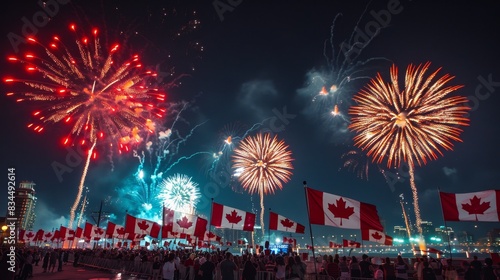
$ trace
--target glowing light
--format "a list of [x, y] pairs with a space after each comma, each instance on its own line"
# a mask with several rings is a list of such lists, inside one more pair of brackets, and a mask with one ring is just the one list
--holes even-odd
[[319, 95], [324, 95], [322, 96], [328, 95], [328, 92], [324, 86], [323, 86], [319, 93]]
[[468, 126], [469, 120], [465, 115], [470, 108], [466, 105], [468, 98], [460, 96], [447, 97], [450, 93], [462, 87], [445, 85], [453, 79], [448, 73], [435, 80], [440, 68], [425, 78], [426, 73], [430, 65], [429, 62], [419, 66], [409, 65], [406, 72], [404, 89], [400, 89], [398, 81], [398, 68], [393, 65], [390, 72], [390, 83], [386, 84], [380, 74], [370, 81], [368, 85], [352, 98], [358, 104], [351, 107], [348, 113], [353, 116], [349, 128], [357, 133], [354, 139], [355, 145], [363, 150], [375, 161], [379, 163], [386, 159], [388, 167], [399, 167], [403, 161], [409, 164], [410, 183], [413, 196], [417, 228], [422, 237], [421, 221], [417, 190], [414, 178], [414, 166], [426, 164], [428, 160], [436, 160], [438, 155], [443, 155], [441, 149], [451, 150], [453, 146], [452, 141], [462, 141], [459, 137], [462, 130], [457, 126]]
[[200, 195], [198, 188], [198, 184], [192, 181], [192, 178], [186, 175], [180, 174], [176, 174], [169, 177], [160, 184], [161, 190], [159, 197], [164, 203], [165, 207], [173, 210], [191, 214], [194, 212], [194, 208], [199, 199]]
[[234, 177], [238, 177], [242, 175], [241, 174], [244, 172], [244, 168], [242, 167], [238, 167], [240, 168], [236, 168], [233, 174]]
[[334, 117], [335, 116], [339, 115], [339, 112], [338, 105], [334, 105], [334, 108], [331, 113]]

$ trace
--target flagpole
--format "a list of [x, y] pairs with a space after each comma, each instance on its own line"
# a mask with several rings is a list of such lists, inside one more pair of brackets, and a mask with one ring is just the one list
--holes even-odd
[[[211, 205], [211, 208], [209, 220], [209, 234], [211, 231], [212, 223], [211, 218], [212, 220], [213, 204], [214, 199], [212, 196], [211, 201], [212, 201]], [[209, 243], [209, 251], [212, 252], [211, 241], [211, 236], [208, 241]]]
[[317, 280], [318, 278], [318, 273], [317, 269], [315, 253], [313, 236], [312, 227], [310, 221], [310, 212], [308, 199], [307, 192], [307, 182], [305, 181], [303, 181], [304, 190], [305, 194], [306, 204], [308, 215], [308, 223], [310, 231], [311, 245], [312, 243], [311, 250], [312, 248], [313, 261], [316, 278]]
[[163, 243], [162, 245], [163, 237], [162, 239], [164, 226], [165, 212], [165, 207], [163, 202], [162, 204], [162, 214], [161, 225], [159, 239], [159, 243], [162, 247]]
[[442, 201], [441, 202], [440, 190], [438, 186], [438, 189], [437, 187], [438, 195], [442, 211], [443, 219], [446, 233], [448, 241], [448, 247], [450, 254], [450, 260], [454, 260], [452, 258], [451, 243], [450, 238], [450, 234], [449, 234], [447, 225], [446, 220], [444, 217]]
[[[271, 238], [270, 233], [270, 225], [268, 225], [268, 240], [270, 243], [270, 236]], [[269, 216], [271, 212], [271, 208], [269, 208]]]

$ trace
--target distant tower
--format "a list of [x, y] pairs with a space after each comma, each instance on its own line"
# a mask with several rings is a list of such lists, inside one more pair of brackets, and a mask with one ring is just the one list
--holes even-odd
[[15, 192], [15, 199], [14, 197], [15, 205], [15, 215], [17, 219], [17, 228], [20, 229], [33, 230], [33, 226], [36, 218], [35, 210], [36, 202], [35, 192], [34, 188], [35, 184], [34, 182], [23, 181], [19, 185]]

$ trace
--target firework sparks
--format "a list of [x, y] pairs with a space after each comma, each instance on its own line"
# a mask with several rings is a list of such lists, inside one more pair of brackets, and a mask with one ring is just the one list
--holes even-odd
[[164, 203], [165, 207], [177, 211], [190, 214], [194, 214], [194, 208], [200, 196], [197, 183], [193, 182], [189, 176], [181, 174], [176, 174], [169, 177], [160, 184], [161, 190], [159, 197]]
[[262, 230], [264, 234], [264, 220], [263, 222], [264, 207], [263, 202], [264, 194], [273, 193], [278, 189], [282, 189], [282, 183], [288, 182], [292, 174], [291, 170], [293, 169], [292, 163], [291, 153], [283, 140], [279, 141], [275, 135], [272, 139], [269, 134], [264, 135], [258, 134], [254, 137], [249, 136], [240, 141], [239, 146], [234, 150], [233, 159], [233, 168], [239, 172], [238, 180], [242, 185], [250, 194], [259, 193], [261, 202], [261, 211], [260, 215]]
[[15, 83], [19, 85], [18, 91], [7, 93], [19, 102], [32, 101], [41, 108], [33, 112], [34, 121], [27, 126], [37, 132], [43, 132], [46, 124], [63, 123], [69, 127], [69, 132], [62, 140], [63, 145], [81, 145], [88, 153], [76, 200], [71, 210], [69, 227], [72, 227], [76, 208], [79, 203], [90, 159], [97, 158], [96, 145], [101, 144], [112, 153], [114, 149], [120, 153], [128, 151], [143, 139], [139, 134], [145, 130], [151, 133], [156, 129], [153, 119], [162, 118], [167, 111], [157, 105], [164, 103], [166, 95], [156, 88], [149, 88], [147, 80], [156, 76], [155, 72], [144, 70], [137, 54], [123, 61], [119, 54], [120, 44], [115, 44], [106, 51], [100, 42], [98, 29], [94, 29], [89, 37], [78, 35], [76, 25], [70, 25], [70, 29], [77, 37], [75, 46], [71, 47], [63, 42], [59, 36], [54, 36], [48, 47], [31, 37], [26, 40], [42, 51], [27, 53], [21, 58], [12, 56], [7, 59], [14, 63], [20, 63], [26, 66], [26, 72], [34, 77], [29, 79], [6, 78], [5, 83]]
[[162, 199], [159, 198], [162, 190], [162, 183], [178, 165], [193, 158], [200, 156], [212, 155], [212, 152], [206, 151], [197, 151], [186, 155], [182, 155], [182, 147], [186, 145], [191, 138], [200, 136], [195, 132], [206, 122], [203, 122], [191, 127], [190, 122], [186, 120], [193, 116], [189, 114], [196, 111], [191, 109], [190, 103], [184, 101], [177, 103], [169, 103], [168, 111], [169, 113], [163, 125], [157, 124], [156, 133], [148, 135], [140, 145], [133, 149], [132, 153], [134, 158], [138, 160], [138, 166], [134, 173], [123, 182], [118, 190], [118, 196], [123, 199], [123, 203], [127, 203], [131, 213], [135, 213], [139, 216], [153, 220], [161, 219]]
[[392, 67], [390, 73], [390, 83], [386, 84], [380, 74], [373, 80], [353, 98], [357, 105], [350, 107], [349, 114], [353, 117], [349, 128], [357, 133], [354, 139], [356, 146], [367, 152], [368, 156], [378, 163], [387, 160], [387, 167], [399, 167], [403, 161], [409, 164], [410, 181], [414, 202], [414, 207], [417, 227], [421, 236], [422, 234], [420, 211], [418, 204], [418, 195], [414, 180], [414, 167], [416, 163], [420, 166], [443, 155], [442, 150], [451, 150], [453, 146], [452, 140], [462, 142], [459, 137], [462, 131], [458, 126], [467, 126], [469, 122], [465, 115], [470, 108], [466, 106], [467, 98], [460, 96], [451, 97], [447, 95], [463, 86], [446, 86], [454, 78], [447, 74], [435, 80], [440, 68], [425, 78], [430, 62], [419, 66], [410, 65], [406, 72], [404, 90], [400, 89], [398, 81], [398, 70], [396, 66]]
[[362, 79], [371, 79], [366, 74], [366, 65], [375, 60], [385, 60], [385, 58], [379, 57], [375, 57], [364, 59], [360, 59], [360, 55], [364, 50], [379, 33], [378, 29], [362, 43], [355, 41], [358, 37], [356, 33], [360, 30], [360, 25], [368, 9], [367, 5], [356, 23], [352, 32], [349, 37], [339, 41], [336, 37], [336, 25], [341, 17], [341, 13], [336, 15], [330, 28], [330, 36], [325, 42], [323, 51], [323, 55], [325, 59], [325, 66], [321, 69], [314, 69], [307, 73], [307, 81], [306, 86], [298, 91], [301, 95], [311, 98], [310, 108], [309, 112], [315, 117], [320, 116], [323, 122], [325, 127], [329, 127], [334, 135], [333, 141], [343, 141], [348, 131], [347, 126], [350, 121], [346, 113], [348, 108], [351, 104], [351, 95], [356, 92], [353, 88], [353, 84]]
[[369, 176], [369, 166], [370, 162], [364, 153], [358, 150], [351, 150], [342, 155], [341, 158], [345, 160], [342, 166], [350, 171], [355, 172], [359, 178], [368, 180]]

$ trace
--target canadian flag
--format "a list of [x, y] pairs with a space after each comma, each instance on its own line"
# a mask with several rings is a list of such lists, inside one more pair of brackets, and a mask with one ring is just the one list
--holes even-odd
[[66, 240], [69, 236], [69, 231], [67, 227], [61, 226], [60, 225], [59, 233], [59, 237], [61, 241], [62, 241]]
[[244, 240], [237, 240], [237, 244], [240, 245], [245, 245], [246, 243], [246, 241]]
[[500, 204], [500, 190], [488, 190], [484, 191], [469, 193], [446, 193], [440, 192], [440, 196], [443, 214], [445, 221], [473, 221], [496, 222], [500, 221], [500, 210], [498, 207]]
[[59, 242], [60, 240], [60, 232], [59, 230], [55, 230], [51, 239], [52, 242]]
[[125, 227], [120, 225], [118, 225], [109, 221], [106, 229], [106, 237], [109, 238], [113, 238], [124, 239], [126, 238], [126, 234]]
[[343, 247], [344, 247], [360, 248], [361, 246], [362, 245], [358, 242], [357, 242], [350, 240], [343, 239]]
[[285, 217], [273, 212], [270, 212], [269, 221], [269, 229], [272, 230], [276, 230], [288, 232], [300, 233], [304, 233], [305, 229], [306, 228], [302, 225], [297, 223]]
[[386, 245], [391, 246], [393, 245], [393, 238], [380, 231], [369, 229], [371, 230], [363, 230], [361, 231], [362, 235], [362, 240], [370, 241], [375, 242]]
[[283, 243], [286, 244], [290, 244], [294, 246], [292, 247], [296, 247], [296, 243], [297, 243], [295, 238], [291, 238], [283, 237]]
[[338, 244], [334, 242], [330, 241], [329, 244], [329, 248], [341, 248], [343, 247], [342, 245], [344, 244]]
[[103, 238], [105, 238], [105, 230], [92, 224], [87, 222], [84, 229], [83, 235], [86, 240], [99, 240]]
[[19, 232], [19, 239], [25, 241], [23, 242], [28, 243], [33, 242], [36, 236], [36, 232], [30, 230], [26, 230], [22, 229]]
[[161, 235], [162, 239], [169, 239], [180, 238], [179, 233], [170, 231], [166, 225], [165, 224], [162, 228], [162, 232]]
[[212, 208], [211, 225], [223, 228], [227, 228], [240, 230], [247, 231], [253, 231], [255, 222], [255, 214], [230, 207], [216, 203], [213, 203]]
[[200, 248], [209, 248], [209, 247], [208, 243], [205, 242], [201, 240], [199, 240], [197, 244], [197, 247]]
[[203, 237], [203, 241], [220, 241], [221, 239], [221, 237], [214, 234], [214, 233], [207, 231], [206, 231]]
[[67, 238], [67, 240], [74, 240], [75, 238], [75, 230], [71, 229], [68, 229]]
[[82, 238], [83, 234], [83, 229], [79, 227], [77, 227], [76, 231], [75, 229], [74, 237], [77, 238]]
[[149, 235], [154, 238], [158, 238], [161, 226], [158, 223], [143, 219], [137, 218], [128, 214], [126, 216], [125, 230], [129, 235], [129, 239], [131, 239], [130, 236], [134, 236], [137, 234], [145, 235]]
[[167, 225], [167, 228], [172, 228], [172, 232], [176, 232], [194, 236], [199, 238], [203, 238], [207, 228], [208, 221], [195, 215], [188, 214], [177, 211], [174, 211], [172, 219], [168, 218], [169, 222], [171, 220], [172, 225]]
[[52, 241], [52, 240], [54, 237], [55, 232], [53, 231], [51, 232], [44, 232], [43, 238], [43, 242], [47, 242]]
[[34, 236], [34, 241], [42, 241], [44, 238], [44, 230], [40, 229], [36, 232], [35, 238]]
[[309, 219], [311, 224], [317, 224], [349, 229], [373, 229], [382, 231], [383, 229], [377, 211], [376, 206], [358, 201], [348, 198], [328, 193], [306, 188], [309, 212]]

